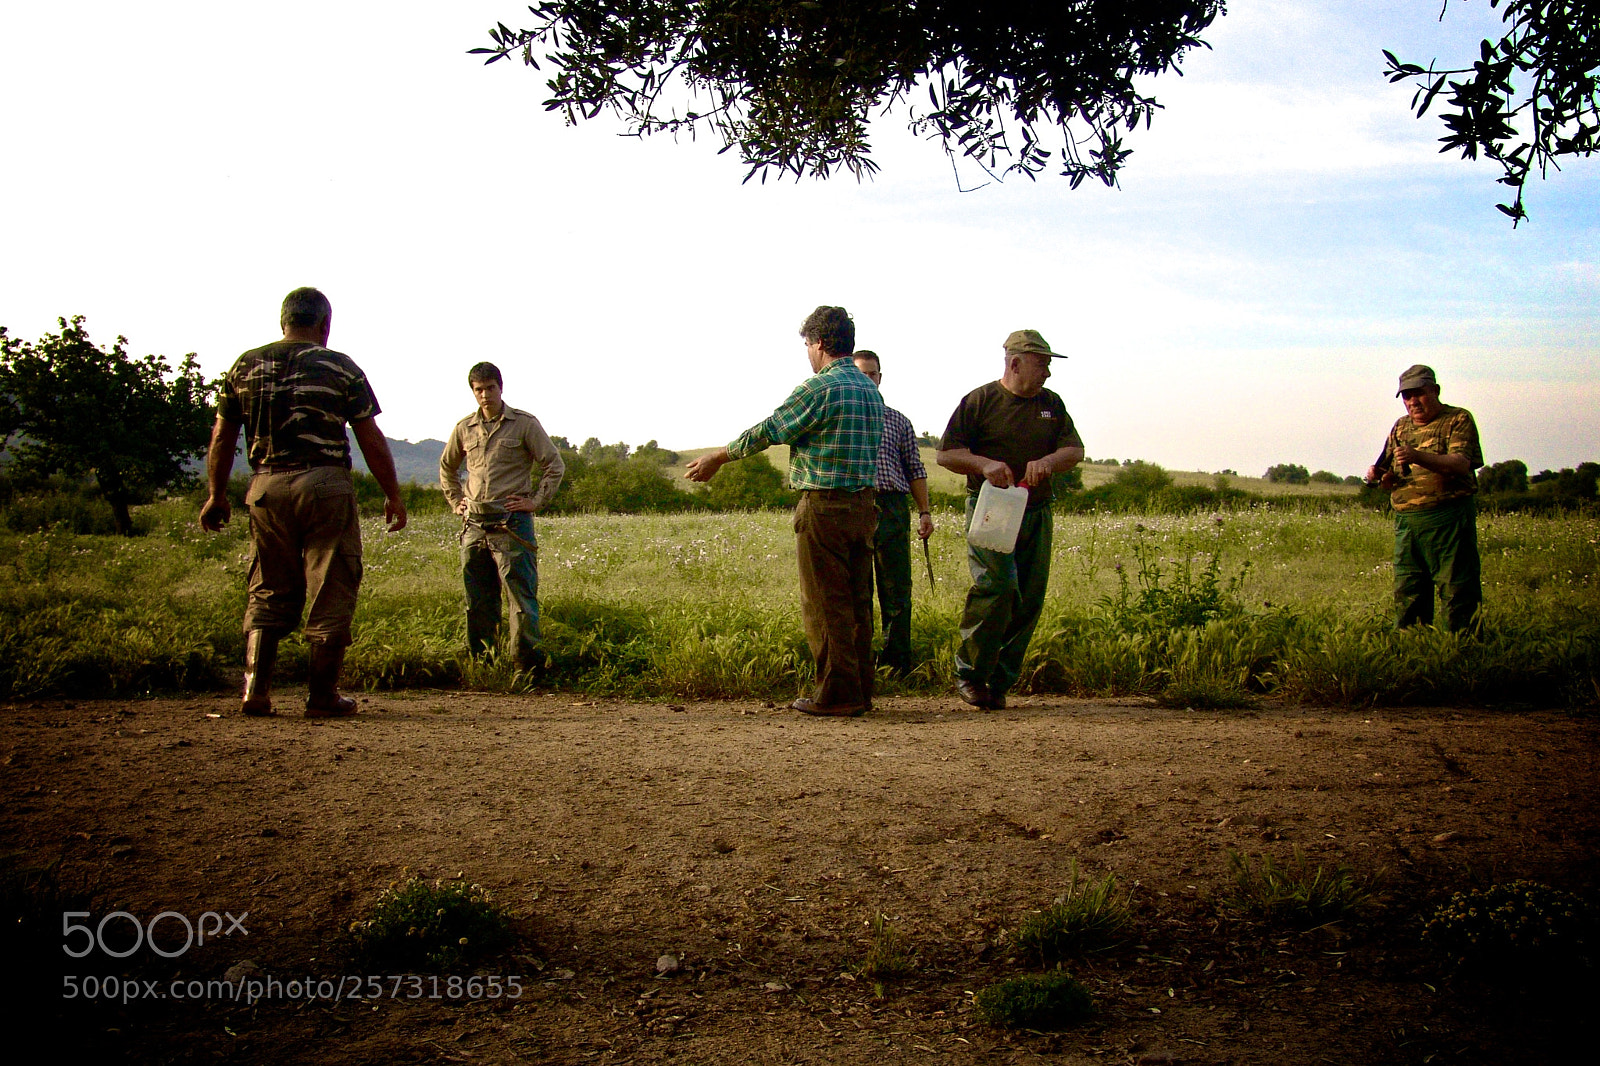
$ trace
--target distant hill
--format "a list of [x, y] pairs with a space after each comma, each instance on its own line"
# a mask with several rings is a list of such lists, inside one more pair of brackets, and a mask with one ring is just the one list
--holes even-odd
[[[414, 443], [409, 441], [386, 438], [395, 461], [399, 481], [403, 483], [409, 482], [424, 486], [438, 486], [439, 463], [445, 444], [442, 440], [427, 439]], [[359, 471], [370, 472], [358, 448], [352, 440], [351, 451], [354, 468]]]

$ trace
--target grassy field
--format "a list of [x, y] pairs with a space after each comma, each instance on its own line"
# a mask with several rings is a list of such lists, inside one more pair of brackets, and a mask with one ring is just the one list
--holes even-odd
[[[1259, 495], [1291, 497], [1317, 495], [1348, 497], [1358, 493], [1357, 487], [1325, 484], [1294, 485], [1253, 477], [1227, 475], [1228, 483], [1234, 488]], [[965, 493], [965, 478], [939, 467], [935, 462], [936, 448], [922, 447], [918, 451], [928, 472], [929, 487], [932, 491], [954, 494]], [[1121, 467], [1111, 463], [1084, 463], [1080, 467], [1085, 488], [1095, 488], [1112, 480]], [[1213, 488], [1216, 482], [1216, 474], [1202, 471], [1184, 471], [1168, 470], [1177, 486], [1195, 485]], [[688, 462], [714, 448], [700, 448], [680, 452], [680, 461], [676, 466], [665, 468], [677, 484], [687, 486], [683, 478]], [[780, 471], [787, 473], [789, 448], [780, 445], [771, 447], [764, 453]]]
[[[1395, 635], [1389, 623], [1391, 524], [1383, 515], [1356, 509], [1318, 514], [1259, 508], [1212, 516], [1057, 515], [1050, 598], [1027, 665], [1025, 687], [1083, 695], [1148, 694], [1182, 705], [1236, 706], [1264, 694], [1328, 703], [1496, 701], [1565, 705], [1595, 703], [1600, 607], [1595, 575], [1600, 522], [1590, 517], [1482, 516], [1480, 520], [1487, 602], [1484, 636], [1466, 640], [1426, 629]], [[582, 691], [649, 697], [789, 697], [805, 686], [810, 666], [798, 620], [793, 540], [787, 513], [548, 517], [537, 522], [545, 629], [557, 684]], [[0, 695], [116, 694], [218, 686], [241, 659], [239, 624], [248, 551], [242, 522], [219, 537], [199, 532], [189, 506], [174, 501], [146, 509], [151, 535], [125, 540], [50, 532], [0, 537]], [[355, 684], [385, 688], [427, 683], [514, 691], [528, 682], [504, 665], [465, 658], [454, 518], [434, 514], [389, 537], [373, 519], [365, 523], [366, 577], [346, 676]], [[951, 685], [957, 621], [968, 581], [959, 515], [945, 513], [931, 542], [935, 588], [918, 563], [914, 623], [918, 671], [883, 691], [937, 691]], [[303, 669], [303, 647], [290, 640], [281, 669], [291, 678]]]

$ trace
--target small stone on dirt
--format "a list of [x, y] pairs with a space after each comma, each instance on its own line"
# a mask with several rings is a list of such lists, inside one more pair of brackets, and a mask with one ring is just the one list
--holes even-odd
[[231, 984], [237, 985], [240, 981], [252, 977], [260, 972], [260, 967], [255, 961], [246, 959], [234, 964], [225, 971], [224, 980]]
[[663, 954], [656, 961], [656, 972], [660, 975], [666, 976], [679, 972], [681, 968], [681, 963], [677, 957], [669, 954]]

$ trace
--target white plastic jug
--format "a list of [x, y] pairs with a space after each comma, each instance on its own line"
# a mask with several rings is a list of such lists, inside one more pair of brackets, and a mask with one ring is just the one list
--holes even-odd
[[1014, 549], [1021, 526], [1029, 496], [1029, 490], [1020, 486], [1001, 490], [986, 480], [981, 488], [968, 530], [968, 540], [972, 546], [1010, 554]]

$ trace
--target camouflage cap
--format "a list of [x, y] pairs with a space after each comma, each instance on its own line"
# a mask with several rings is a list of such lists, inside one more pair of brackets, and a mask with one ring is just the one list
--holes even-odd
[[1007, 355], [1029, 353], [1042, 355], [1053, 358], [1066, 358], [1065, 354], [1053, 352], [1048, 344], [1038, 331], [1030, 329], [1013, 331], [1004, 342], [1004, 349]]
[[1404, 371], [1399, 379], [1399, 385], [1396, 396], [1408, 389], [1416, 389], [1430, 385], [1437, 386], [1437, 381], [1433, 369], [1427, 365], [1416, 364]]

